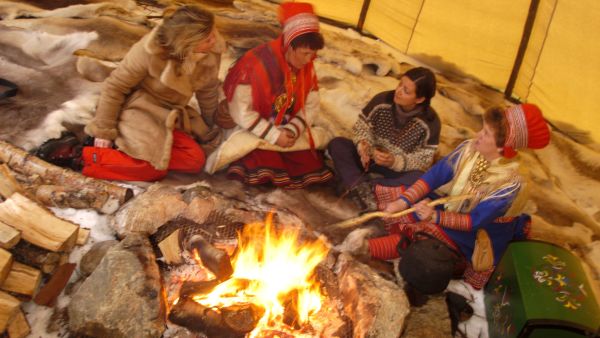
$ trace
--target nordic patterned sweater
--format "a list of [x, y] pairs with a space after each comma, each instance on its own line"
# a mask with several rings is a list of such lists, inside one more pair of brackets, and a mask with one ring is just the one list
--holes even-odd
[[394, 162], [391, 169], [398, 172], [417, 170], [425, 171], [432, 165], [434, 156], [438, 146], [441, 127], [440, 121], [436, 113], [431, 107], [424, 109], [420, 106], [408, 113], [402, 111], [393, 101], [395, 91], [388, 91], [377, 94], [364, 108], [353, 128], [353, 142], [357, 144], [364, 139], [373, 147], [382, 147], [394, 155]]

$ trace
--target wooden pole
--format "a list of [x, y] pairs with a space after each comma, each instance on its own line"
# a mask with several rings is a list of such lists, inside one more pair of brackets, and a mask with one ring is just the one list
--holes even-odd
[[358, 32], [362, 33], [364, 25], [368, 11], [370, 4], [370, 0], [363, 0], [363, 3], [358, 21], [356, 29], [357, 27]]
[[512, 93], [518, 77], [521, 67], [529, 42], [535, 19], [539, 5], [540, 0], [531, 0], [528, 15], [525, 23], [521, 40], [509, 79], [505, 90], [504, 95], [506, 99], [512, 99]]

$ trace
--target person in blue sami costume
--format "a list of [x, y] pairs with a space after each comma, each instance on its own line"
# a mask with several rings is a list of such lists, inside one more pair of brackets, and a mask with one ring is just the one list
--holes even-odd
[[[521, 213], [526, 197], [526, 182], [514, 150], [523, 148], [540, 149], [549, 143], [550, 135], [548, 127], [539, 108], [531, 104], [521, 104], [507, 109], [493, 108], [485, 112], [483, 127], [474, 139], [463, 142], [450, 154], [438, 162], [409, 188], [376, 186], [375, 191], [379, 208], [387, 212], [397, 212], [414, 206], [416, 211], [405, 216], [387, 221], [389, 236], [368, 240], [371, 257], [385, 259], [398, 258], [397, 245], [403, 235], [416, 240], [415, 233], [426, 232], [462, 254], [464, 259], [456, 265], [464, 269], [463, 278], [476, 289], [483, 288], [511, 239], [526, 239], [529, 230], [530, 216]], [[427, 205], [431, 198], [445, 196], [472, 195], [470, 199], [446, 203], [436, 208]]]

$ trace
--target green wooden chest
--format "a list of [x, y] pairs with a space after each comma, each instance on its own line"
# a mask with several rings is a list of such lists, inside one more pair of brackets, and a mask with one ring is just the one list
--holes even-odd
[[542, 338], [595, 337], [600, 335], [600, 310], [595, 297], [578, 258], [566, 249], [547, 243], [536, 241], [517, 241], [510, 244], [485, 289], [485, 304], [489, 333], [489, 337], [531, 337]]

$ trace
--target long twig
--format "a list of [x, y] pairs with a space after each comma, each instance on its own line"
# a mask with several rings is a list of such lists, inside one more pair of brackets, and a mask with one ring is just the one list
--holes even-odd
[[[403, 216], [415, 211], [417, 209], [413, 207], [399, 212], [394, 213], [390, 213], [379, 211], [367, 213], [357, 217], [340, 222], [329, 225], [327, 226], [329, 227], [346, 228], [361, 224], [371, 219], [379, 217], [384, 218], [393, 218]], [[468, 194], [466, 195], [448, 196], [434, 200], [428, 203], [428, 205], [433, 207], [438, 205], [452, 202], [461, 201], [472, 198], [474, 195]]]

